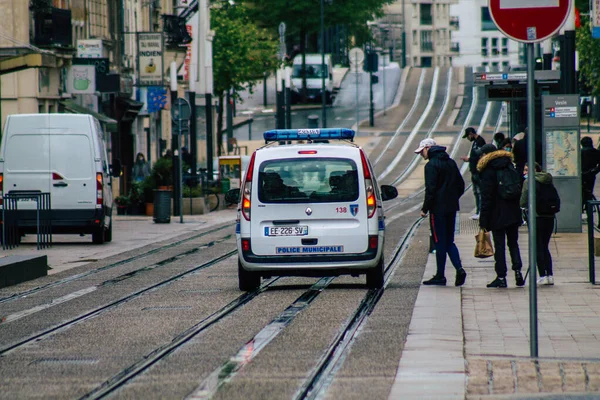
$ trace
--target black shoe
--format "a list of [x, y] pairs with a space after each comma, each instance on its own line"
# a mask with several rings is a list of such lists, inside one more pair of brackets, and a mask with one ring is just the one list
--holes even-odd
[[506, 278], [503, 278], [497, 277], [495, 280], [488, 284], [487, 285], [488, 288], [507, 288], [507, 285]]
[[433, 276], [430, 280], [424, 281], [423, 282], [424, 285], [432, 285], [445, 286], [447, 282], [446, 278], [444, 277]]
[[462, 286], [465, 282], [467, 274], [465, 270], [462, 268], [456, 271], [455, 286]]
[[525, 282], [523, 277], [521, 271], [515, 271], [515, 276], [516, 286], [520, 287], [523, 286], [524, 286]]

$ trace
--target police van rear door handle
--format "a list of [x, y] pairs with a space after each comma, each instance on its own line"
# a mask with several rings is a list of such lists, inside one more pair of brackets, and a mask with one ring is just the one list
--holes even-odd
[[318, 239], [314, 238], [315, 239], [302, 239], [301, 241], [303, 245], [317, 245], [318, 243]]
[[300, 223], [300, 221], [298, 220], [275, 220], [274, 222], [273, 220], [273, 225], [296, 225]]
[[54, 183], [53, 186], [56, 187], [67, 187], [68, 185], [67, 183], [63, 182], [57, 182], [59, 183]]

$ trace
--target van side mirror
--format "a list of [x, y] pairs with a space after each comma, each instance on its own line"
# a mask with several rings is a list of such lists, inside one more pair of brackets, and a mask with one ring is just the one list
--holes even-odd
[[235, 204], [239, 203], [240, 197], [240, 190], [241, 189], [237, 188], [236, 189], [232, 189], [226, 192], [225, 195], [225, 200], [226, 202], [231, 204]]
[[119, 177], [121, 173], [122, 167], [121, 163], [119, 159], [115, 159], [111, 165], [110, 166], [111, 176], [115, 177]]
[[332, 73], [329, 73], [329, 80], [333, 80], [333, 76]]
[[398, 196], [398, 192], [395, 186], [387, 185], [381, 185], [381, 192], [382, 200], [385, 201], [393, 199], [397, 197]]

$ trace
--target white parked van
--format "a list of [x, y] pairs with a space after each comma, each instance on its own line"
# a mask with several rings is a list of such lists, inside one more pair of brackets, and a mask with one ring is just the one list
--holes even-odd
[[[323, 72], [321, 54], [305, 54], [306, 80], [308, 99], [314, 101], [321, 100], [322, 84], [322, 77], [325, 76], [325, 92], [327, 105], [332, 102], [333, 84], [333, 72], [331, 58], [329, 54], [325, 54], [325, 69]], [[295, 102], [302, 98], [302, 55], [300, 54], [293, 59], [292, 82], [292, 101]]]
[[[93, 242], [99, 244], [112, 241], [112, 209], [111, 170], [108, 163], [102, 129], [97, 119], [89, 115], [69, 114], [23, 114], [7, 116], [0, 148], [0, 206], [5, 195], [13, 193], [33, 192], [50, 193], [52, 233], [91, 234]], [[19, 201], [18, 205], [19, 231], [21, 235], [36, 232], [36, 202]], [[116, 162], [112, 172], [116, 177], [120, 174], [120, 163]]]

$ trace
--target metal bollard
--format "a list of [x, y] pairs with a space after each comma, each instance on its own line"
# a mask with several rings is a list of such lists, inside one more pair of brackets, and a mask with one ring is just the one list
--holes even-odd
[[319, 118], [318, 116], [313, 114], [314, 115], [310, 115], [307, 117], [308, 121], [308, 128], [311, 129], [318, 129], [319, 127]]

